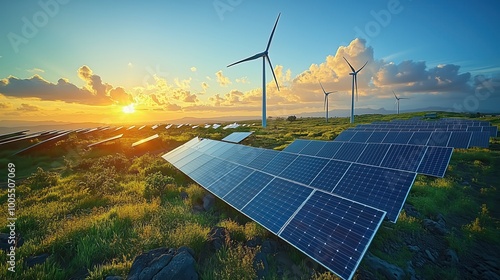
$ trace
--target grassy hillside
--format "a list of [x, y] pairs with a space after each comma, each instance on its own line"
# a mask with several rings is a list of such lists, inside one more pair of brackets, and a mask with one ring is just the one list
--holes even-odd
[[[188, 127], [166, 130], [162, 127], [157, 130], [146, 129], [126, 133], [119, 141], [89, 149], [86, 145], [117, 134], [72, 134], [66, 139], [50, 144], [27, 155], [11, 156], [19, 147], [11, 147], [0, 151], [1, 177], [7, 178], [7, 165], [12, 162], [15, 166], [16, 192], [16, 233], [20, 233], [24, 244], [16, 249], [16, 273], [7, 272], [9, 258], [4, 250], [0, 251], [0, 279], [102, 279], [109, 274], [126, 277], [135, 257], [148, 250], [163, 246], [172, 247], [188, 246], [194, 250], [197, 260], [197, 270], [202, 279], [255, 279], [257, 275], [253, 261], [262, 247], [250, 245], [256, 240], [273, 240], [279, 248], [275, 254], [268, 255], [269, 270], [265, 279], [335, 279], [333, 275], [221, 201], [217, 201], [213, 210], [205, 211], [199, 210], [205, 191], [159, 156], [196, 136], [221, 139], [235, 130], [193, 129]], [[500, 256], [500, 190], [500, 138], [492, 138], [489, 149], [455, 149], [445, 178], [437, 178], [418, 175], [397, 224], [384, 222], [369, 249], [369, 253], [403, 269], [408, 280], [412, 275], [422, 279], [437, 279], [475, 278], [484, 275], [485, 270], [497, 269]], [[256, 126], [236, 130], [256, 132], [242, 144], [280, 150], [297, 138], [331, 140], [350, 125], [347, 118], [332, 118], [328, 124], [321, 118], [307, 118], [291, 122], [281, 119], [271, 119], [266, 130]], [[229, 230], [230, 239], [216, 252], [207, 251], [207, 233], [216, 226]], [[355, 277], [359, 279], [385, 278], [382, 273], [363, 261]], [[395, 115], [366, 115], [356, 117], [356, 124], [395, 119]], [[2, 222], [7, 220], [8, 189], [4, 183], [0, 192]], [[134, 149], [130, 147], [131, 143], [159, 132], [159, 141]], [[431, 231], [428, 221], [441, 221], [446, 231], [441, 234]], [[46, 262], [30, 267], [27, 262], [31, 257], [45, 255]], [[499, 126], [500, 118], [481, 118]], [[423, 113], [401, 114], [398, 118], [410, 118]], [[450, 250], [456, 253], [457, 260], [449, 260]], [[10, 229], [3, 225], [1, 233], [8, 233]], [[287, 263], [280, 254], [285, 254], [291, 263]], [[462, 116], [450, 112], [447, 116]]]

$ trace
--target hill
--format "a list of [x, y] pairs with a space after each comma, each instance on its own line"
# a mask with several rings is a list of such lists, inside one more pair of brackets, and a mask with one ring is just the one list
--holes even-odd
[[[86, 148], [90, 144], [115, 135], [111, 132], [82, 134], [73, 133], [64, 139], [16, 157], [10, 155], [22, 146], [11, 146], [0, 151], [1, 166], [15, 165], [14, 170], [3, 169], [0, 174], [5, 179], [12, 173], [15, 181], [15, 231], [18, 245], [15, 249], [15, 272], [9, 272], [10, 249], [0, 242], [4, 251], [0, 252], [0, 279], [102, 279], [111, 275], [127, 277], [137, 256], [152, 249], [167, 247], [180, 254], [182, 245], [189, 247], [196, 264], [196, 273], [202, 279], [325, 279], [336, 279], [331, 273], [220, 200], [211, 200], [204, 190], [160, 157], [160, 156], [196, 136], [220, 140], [235, 130], [208, 129], [184, 127], [170, 130], [135, 130], [125, 133], [121, 139], [92, 148]], [[383, 222], [356, 274], [355, 279], [437, 279], [477, 278], [494, 279], [499, 278], [500, 238], [500, 194], [498, 187], [500, 164], [500, 138], [491, 138], [489, 149], [455, 149], [444, 179], [418, 175], [397, 223]], [[292, 122], [281, 119], [269, 119], [268, 128], [240, 127], [236, 131], [251, 130], [256, 131], [242, 144], [280, 150], [297, 138], [331, 140], [350, 125], [347, 118], [335, 118], [326, 123], [323, 118], [300, 118]], [[366, 115], [356, 117], [357, 124], [399, 118], [410, 118], [421, 113], [408, 113], [400, 115]], [[133, 149], [131, 143], [159, 132], [159, 139]], [[0, 204], [9, 205], [9, 187], [5, 184], [0, 191]], [[5, 225], [1, 230], [4, 241], [8, 239], [11, 229]], [[500, 118], [481, 118], [499, 126]], [[468, 116], [441, 112], [442, 116]], [[2, 211], [5, 222], [11, 213]]]

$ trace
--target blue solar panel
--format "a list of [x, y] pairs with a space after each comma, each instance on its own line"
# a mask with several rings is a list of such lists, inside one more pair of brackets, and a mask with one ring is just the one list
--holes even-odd
[[383, 167], [394, 168], [394, 169], [411, 171], [415, 172], [419, 165], [425, 152], [426, 146], [408, 145], [392, 144], [387, 153], [381, 165]]
[[350, 130], [345, 130], [339, 134], [334, 140], [335, 141], [349, 141], [356, 133], [356, 131]]
[[214, 182], [229, 172], [237, 166], [232, 163], [225, 161], [217, 159], [212, 158], [211, 160], [204, 163], [199, 166], [195, 169], [189, 172], [183, 171], [185, 173], [199, 184], [203, 186], [207, 186]]
[[182, 167], [183, 166], [193, 160], [202, 155], [202, 153], [197, 151], [190, 148], [188, 153], [187, 153], [182, 157], [180, 157], [180, 159], [172, 163], [175, 167], [181, 169]]
[[206, 153], [215, 157], [219, 157], [226, 152], [231, 149], [235, 148], [236, 145], [221, 142], [217, 142], [220, 144], [213, 147], [209, 150]]
[[442, 146], [446, 147], [448, 143], [449, 139], [451, 135], [451, 132], [441, 131], [434, 131], [436, 132], [432, 132], [432, 133], [427, 144], [427, 145], [432, 146]]
[[423, 159], [417, 171], [419, 173], [432, 176], [443, 177], [445, 173], [449, 163], [453, 150], [453, 148], [447, 147], [438, 147], [428, 146]]
[[467, 131], [482, 131], [483, 127], [479, 126], [469, 126], [467, 129]]
[[263, 149], [259, 149], [251, 147], [243, 146], [239, 145], [237, 150], [235, 150], [233, 155], [228, 160], [241, 164], [246, 166], [247, 165], [262, 153]]
[[312, 191], [312, 189], [291, 182], [276, 178], [242, 209], [242, 212], [251, 218], [255, 220], [272, 232], [276, 234], [300, 206], [305, 201]]
[[426, 145], [429, 140], [431, 133], [432, 132], [426, 131], [417, 131], [419, 132], [414, 132], [412, 137], [411, 138], [408, 142], [408, 144], [419, 145]]
[[387, 212], [387, 218], [395, 223], [417, 173], [381, 168], [353, 163], [342, 179], [337, 185], [333, 191], [334, 194], [368, 205]]
[[498, 129], [498, 127], [496, 126], [483, 126], [482, 132], [483, 131], [488, 131], [490, 132], [490, 136], [493, 137], [497, 137]]
[[295, 161], [280, 173], [279, 176], [285, 178], [298, 182], [305, 184], [309, 184], [316, 176], [325, 166], [329, 160], [323, 158], [311, 157], [303, 155], [299, 155], [295, 160]]
[[310, 155], [314, 156], [315, 155], [325, 146], [326, 142], [324, 141], [311, 141], [309, 144], [300, 151], [300, 154]]
[[254, 132], [234, 132], [222, 139], [222, 141], [230, 142], [235, 143], [239, 143], [251, 135]]
[[379, 166], [384, 158], [391, 145], [389, 144], [369, 143], [366, 147], [362, 153], [357, 160], [358, 163], [361, 163], [371, 165]]
[[296, 154], [286, 153], [287, 152], [282, 152], [278, 154], [261, 170], [268, 173], [269, 173], [273, 175], [277, 175], [283, 171], [290, 163], [294, 161], [297, 156]]
[[488, 148], [489, 146], [490, 131], [485, 131], [483, 132], [472, 132], [472, 135], [470, 140], [469, 147], [479, 147]]
[[383, 143], [396, 143], [396, 139], [399, 133], [400, 132], [394, 131], [389, 131], [386, 136], [382, 142]]
[[219, 197], [222, 198], [238, 184], [242, 181], [253, 172], [251, 169], [241, 166], [237, 166], [237, 167], [218, 180], [211, 184], [205, 187], [210, 191]]
[[340, 161], [334, 160], [330, 160], [322, 171], [313, 181], [310, 185], [313, 187], [324, 190], [324, 191], [331, 192], [343, 176], [351, 164], [351, 163]]
[[450, 139], [447, 146], [449, 147], [460, 148], [468, 148], [472, 132], [454, 131], [451, 135]]
[[413, 132], [405, 132], [403, 131], [399, 133], [395, 139], [394, 142], [400, 144], [407, 144], [413, 135]]
[[240, 146], [235, 144], [230, 144], [228, 143], [231, 147], [225, 151], [221, 153], [214, 152], [216, 153], [213, 155], [217, 154], [217, 158], [218, 157], [225, 160], [229, 159], [234, 158], [234, 154], [237, 152], [238, 152]]
[[316, 191], [286, 226], [279, 236], [285, 240], [344, 279], [351, 279], [384, 217], [384, 212], [338, 197]]
[[294, 153], [300, 153], [300, 151], [310, 142], [312, 141], [308, 140], [297, 139], [286, 147], [283, 151]]
[[370, 137], [372, 133], [372, 132], [359, 131], [348, 141], [351, 142], [359, 142], [363, 143], [367, 142], [367, 141]]
[[192, 160], [182, 165], [177, 164], [176, 167], [180, 169], [183, 173], [189, 174], [201, 166], [213, 159], [214, 158], [205, 154], [201, 154]]
[[382, 143], [388, 132], [385, 132], [373, 131], [371, 135], [367, 140], [367, 143]]
[[326, 143], [323, 147], [316, 155], [317, 156], [323, 157], [326, 158], [333, 158], [340, 148], [342, 146], [343, 142], [326, 142]]
[[367, 144], [361, 143], [355, 143], [345, 142], [336, 154], [335, 153], [334, 159], [343, 160], [353, 162], [355, 162], [364, 149]]
[[250, 162], [247, 166], [250, 167], [260, 170], [261, 170], [279, 153], [278, 151], [263, 149], [262, 153]]
[[273, 177], [264, 173], [258, 172], [254, 172], [223, 197], [225, 201], [237, 209], [240, 210], [258, 193], [273, 179]]

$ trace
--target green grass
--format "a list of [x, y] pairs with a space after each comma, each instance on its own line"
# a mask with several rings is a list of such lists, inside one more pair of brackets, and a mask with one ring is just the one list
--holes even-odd
[[[189, 246], [196, 252], [195, 260], [203, 252], [210, 229], [216, 226], [226, 227], [232, 240], [218, 251], [207, 256], [204, 262], [199, 262], [197, 269], [202, 279], [256, 279], [253, 257], [261, 249], [245, 246], [246, 242], [256, 237], [278, 239], [262, 227], [217, 198], [214, 210], [207, 212], [193, 211], [194, 207], [201, 204], [205, 191], [160, 157], [163, 153], [176, 147], [196, 136], [221, 139], [233, 131], [184, 128], [160, 132], [162, 151], [141, 153], [128, 147], [133, 142], [146, 136], [138, 132], [125, 136], [118, 144], [100, 149], [87, 149], [86, 145], [100, 139], [76, 134], [57, 144], [58, 151], [53, 153], [48, 149], [39, 154], [10, 157], [15, 150], [0, 150], [0, 165], [6, 166], [10, 161], [16, 164], [17, 231], [21, 232], [26, 244], [17, 249], [17, 272], [14, 276], [7, 273], [6, 252], [0, 251], [0, 279], [48, 279], [68, 279], [73, 278], [102, 279], [109, 274], [126, 277], [135, 257], [145, 251], [162, 246], [171, 247]], [[396, 224], [383, 222], [369, 249], [371, 253], [389, 262], [405, 268], [408, 261], [412, 260], [413, 254], [405, 244], [405, 237], [424, 238], [429, 234], [422, 224], [422, 219], [444, 215], [450, 232], [440, 240], [458, 253], [461, 259], [472, 255], [483, 246], [500, 249], [500, 194], [498, 188], [500, 164], [500, 139], [493, 138], [490, 149], [455, 150], [445, 177], [437, 178], [418, 175], [407, 200], [422, 216], [414, 217], [402, 211]], [[328, 124], [321, 118], [300, 118], [292, 122], [277, 118], [268, 120], [268, 128], [252, 127], [254, 134], [245, 141], [245, 145], [281, 150], [297, 138], [306, 139], [331, 140], [351, 125], [346, 118], [331, 118]], [[310, 267], [308, 257], [283, 242], [281, 250], [285, 250], [292, 262], [283, 274], [278, 274], [278, 265], [272, 255], [268, 256], [269, 270], [268, 279], [294, 279], [293, 267], [302, 279], [336, 279], [332, 274], [317, 266]], [[417, 274], [425, 278], [458, 278], [463, 271], [448, 267], [440, 268], [417, 268]], [[23, 263], [27, 258], [49, 252], [50, 258], [43, 264], [28, 269]], [[357, 124], [397, 118], [393, 115], [368, 115], [356, 117]], [[0, 203], [5, 206], [8, 191], [0, 188]], [[411, 118], [422, 113], [402, 114], [398, 118]], [[494, 124], [500, 125], [500, 118], [490, 118]], [[442, 113], [443, 116], [460, 116], [453, 113]], [[0, 217], [6, 218], [6, 211], [0, 211]], [[188, 198], [183, 200], [180, 193], [186, 193]], [[5, 177], [5, 169], [0, 174]], [[3, 225], [2, 232], [7, 230]]]

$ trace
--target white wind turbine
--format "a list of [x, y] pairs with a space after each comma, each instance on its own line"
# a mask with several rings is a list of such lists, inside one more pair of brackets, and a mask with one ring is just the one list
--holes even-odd
[[238, 61], [227, 66], [228, 67], [247, 61], [253, 60], [259, 58], [263, 57], [263, 78], [262, 99], [262, 127], [266, 128], [266, 81], [265, 70], [266, 60], [267, 60], [277, 86], [278, 91], [279, 89], [278, 81], [276, 77], [270, 60], [268, 54], [269, 49], [280, 15], [279, 13], [276, 21], [270, 36], [266, 49], [262, 52], [254, 55], [245, 59]]
[[402, 99], [410, 99], [408, 98], [399, 97], [394, 93], [396, 92], [392, 91], [396, 99], [397, 107], [397, 114], [399, 115], [400, 110], [399, 109], [399, 103], [401, 102], [398, 102]]
[[321, 83], [322, 82], [319, 82], [325, 96], [324, 105], [325, 110], [326, 108], [326, 122], [328, 122], [328, 95], [337, 91], [330, 92], [326, 92]]
[[351, 112], [350, 123], [354, 123], [354, 95], [356, 89], [356, 101], [358, 101], [358, 97], [357, 80], [357, 74], [365, 67], [368, 62], [368, 60], [357, 72], [345, 57], [343, 57], [348, 64], [352, 71], [352, 72], [348, 74], [353, 76], [352, 85], [352, 93]]

